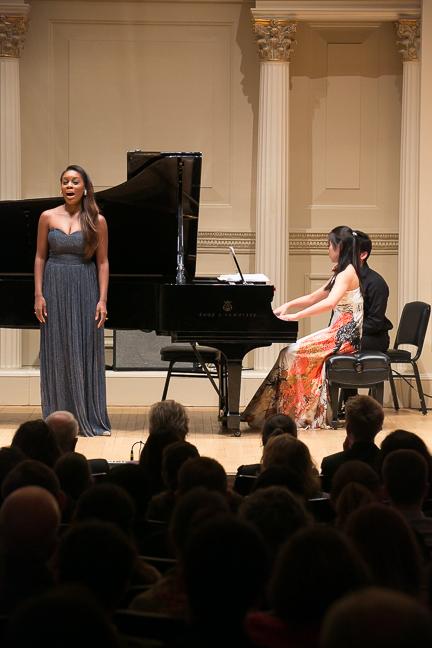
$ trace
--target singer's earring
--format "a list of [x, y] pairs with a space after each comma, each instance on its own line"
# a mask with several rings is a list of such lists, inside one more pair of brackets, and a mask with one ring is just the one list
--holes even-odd
[[87, 196], [87, 189], [84, 189], [84, 196]]

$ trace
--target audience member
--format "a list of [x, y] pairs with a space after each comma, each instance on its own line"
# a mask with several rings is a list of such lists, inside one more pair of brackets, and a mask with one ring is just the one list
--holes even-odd
[[40, 596], [30, 600], [18, 608], [11, 617], [8, 624], [5, 645], [9, 648], [22, 648], [26, 646], [42, 646], [46, 648], [89, 648], [93, 647], [116, 648], [123, 646], [109, 618], [88, 590], [84, 588], [67, 585], [54, 588]]
[[66, 500], [62, 516], [63, 522], [69, 522], [75, 509], [76, 502], [83, 492], [93, 484], [88, 462], [85, 456], [76, 452], [66, 452], [60, 456], [55, 465], [54, 471], [59, 480], [60, 486], [66, 498]]
[[189, 418], [185, 407], [179, 403], [173, 400], [166, 400], [155, 403], [151, 406], [149, 414], [149, 435], [160, 430], [164, 430], [172, 432], [181, 440], [185, 440], [189, 430]]
[[12, 447], [17, 447], [30, 459], [40, 461], [52, 468], [60, 455], [60, 451], [53, 434], [44, 420], [40, 419], [23, 422], [14, 434], [11, 444]]
[[57, 501], [46, 489], [35, 486], [27, 486], [16, 490], [5, 498], [0, 511], [0, 533], [1, 541], [0, 564], [0, 610], [4, 613], [13, 610], [18, 603], [47, 589], [53, 582], [53, 576], [48, 566], [48, 562], [56, 547], [58, 530], [60, 522], [60, 511]]
[[[17, 447], [2, 447], [0, 450], [0, 492], [5, 478], [13, 468], [21, 462], [27, 458], [22, 451]], [[0, 495], [0, 503], [2, 501]]]
[[67, 411], [55, 411], [44, 420], [52, 432], [59, 448], [62, 453], [74, 452], [78, 440], [79, 430], [79, 426], [78, 422], [72, 413]]
[[432, 484], [432, 457], [424, 441], [417, 434], [401, 429], [397, 429], [386, 436], [381, 443], [380, 462], [381, 467], [386, 457], [393, 451], [402, 449], [409, 450], [414, 450], [423, 456], [428, 466], [428, 478], [429, 484]]
[[199, 526], [189, 539], [184, 552], [184, 575], [193, 631], [187, 646], [220, 647], [228, 642], [234, 646], [243, 646], [248, 644], [244, 628], [244, 622], [246, 613], [261, 604], [264, 599], [266, 582], [268, 578], [268, 565], [266, 551], [263, 541], [257, 531], [246, 523], [231, 516], [217, 518]]
[[382, 488], [377, 472], [370, 466], [366, 463], [358, 460], [351, 460], [342, 464], [336, 471], [333, 477], [330, 494], [331, 502], [335, 505], [340, 494], [346, 485], [354, 483], [360, 484], [369, 490], [373, 496], [378, 501], [382, 501], [383, 497]]
[[[263, 448], [270, 437], [286, 433], [291, 435], [297, 439], [297, 429], [295, 421], [289, 415], [281, 414], [277, 414], [266, 419], [260, 436]], [[240, 476], [245, 475], [255, 477], [261, 472], [261, 463], [254, 463], [256, 464], [242, 465], [238, 468], [234, 485], [234, 490], [242, 495], [248, 494], [251, 490], [244, 491], [246, 480], [241, 480]], [[248, 485], [252, 488], [252, 482]]]
[[195, 457], [197, 458], [188, 459], [181, 467], [178, 474], [178, 494], [180, 497], [185, 493], [195, 488], [204, 487], [211, 491], [217, 491], [224, 495], [227, 499], [231, 512], [237, 511], [242, 499], [239, 495], [228, 488], [228, 484], [227, 475], [222, 465], [214, 459], [207, 457]]
[[58, 575], [59, 583], [71, 583], [85, 586], [90, 590], [105, 610], [111, 614], [120, 603], [132, 579], [133, 573], [137, 560], [137, 555], [132, 543], [120, 529], [113, 524], [99, 521], [89, 521], [74, 525], [62, 537], [59, 548], [58, 557]]
[[428, 473], [428, 464], [422, 455], [414, 450], [395, 450], [388, 455], [384, 461], [382, 471], [384, 486], [393, 507], [399, 511], [412, 529], [419, 540], [428, 560], [432, 559], [432, 518], [426, 517], [422, 510], [422, 504], [429, 490]]
[[333, 503], [336, 515], [335, 522], [335, 526], [341, 530], [345, 530], [347, 521], [352, 513], [366, 505], [374, 503], [377, 501], [371, 491], [363, 485], [356, 482], [346, 484], [340, 493], [335, 503]]
[[367, 564], [371, 572], [374, 584], [403, 592], [418, 598], [420, 593], [422, 564], [420, 551], [413, 533], [404, 519], [398, 512], [384, 505], [375, 503], [363, 507], [351, 514], [347, 521], [346, 532]]
[[278, 486], [274, 486], [258, 490], [244, 499], [239, 510], [240, 517], [250, 523], [259, 531], [265, 542], [272, 565], [281, 546], [298, 529], [311, 525], [312, 521], [301, 500], [296, 497], [285, 488]]
[[114, 484], [124, 489], [129, 495], [134, 502], [136, 514], [141, 522], [145, 517], [150, 497], [149, 494], [149, 485], [143, 470], [137, 464], [128, 463], [111, 468], [104, 479], [104, 483]]
[[227, 515], [229, 511], [226, 498], [220, 493], [202, 488], [195, 488], [178, 499], [169, 526], [169, 532], [172, 549], [172, 556], [177, 559], [177, 565], [167, 572], [147, 591], [137, 596], [132, 602], [130, 607], [135, 610], [165, 614], [174, 617], [187, 619], [188, 609], [183, 576], [183, 556], [191, 533], [195, 531], [199, 525], [221, 515]]
[[82, 493], [77, 502], [74, 521], [80, 522], [94, 520], [102, 521], [111, 523], [121, 530], [129, 537], [133, 537], [135, 509], [132, 499], [124, 489], [114, 484], [104, 483], [100, 483], [92, 486]]
[[199, 452], [195, 446], [185, 441], [179, 441], [166, 447], [163, 452], [162, 459], [162, 476], [165, 486], [165, 490], [153, 497], [149, 504], [147, 512], [147, 517], [152, 520], [169, 521], [175, 505], [176, 499], [176, 493], [178, 486], [178, 474], [183, 464], [189, 459], [199, 457]]
[[350, 592], [363, 588], [370, 583], [370, 577], [366, 566], [347, 538], [335, 529], [319, 525], [309, 528], [303, 529], [294, 534], [282, 548], [276, 562], [269, 588], [270, 604], [274, 614], [259, 612], [249, 615], [247, 622], [248, 633], [255, 644], [263, 647], [284, 646], [318, 647], [319, 632], [325, 614], [332, 604]]
[[279, 466], [292, 472], [295, 478], [298, 477], [301, 485], [300, 490], [302, 496], [306, 499], [317, 496], [320, 492], [320, 484], [318, 474], [311, 457], [308, 447], [303, 442], [288, 434], [284, 434], [269, 439], [264, 449], [262, 464], [262, 470], [264, 471], [275, 466]]
[[400, 648], [429, 648], [432, 644], [432, 621], [430, 612], [422, 605], [408, 596], [401, 593], [378, 588], [372, 588], [351, 594], [335, 604], [329, 612], [323, 625], [321, 648]]
[[321, 467], [322, 478], [322, 489], [330, 493], [332, 480], [338, 468], [344, 463], [351, 460], [359, 460], [365, 462], [375, 469], [378, 469], [378, 464], [380, 451], [374, 442], [376, 436], [382, 428], [384, 419], [384, 411], [381, 405], [371, 397], [363, 395], [358, 395], [349, 399], [346, 404], [346, 427], [347, 435], [343, 451], [324, 457]]
[[161, 428], [156, 429], [150, 433], [145, 443], [140, 456], [139, 464], [144, 473], [146, 479], [148, 483], [149, 497], [164, 491], [164, 484], [162, 474], [162, 458], [164, 449], [170, 445], [183, 439], [172, 427], [167, 427], [167, 429]]
[[2, 487], [2, 498], [4, 499], [13, 492], [18, 489], [27, 486], [38, 486], [45, 489], [52, 494], [57, 501], [61, 511], [65, 504], [65, 496], [61, 489], [59, 480], [53, 469], [49, 468], [46, 464], [36, 460], [26, 459], [15, 466], [4, 479]]

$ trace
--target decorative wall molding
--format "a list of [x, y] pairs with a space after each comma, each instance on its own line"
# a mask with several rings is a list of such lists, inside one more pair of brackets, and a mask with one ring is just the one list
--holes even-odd
[[22, 15], [12, 15], [1, 13], [2, 7], [0, 4], [0, 58], [19, 58], [23, 48], [28, 24], [28, 20], [26, 16]]
[[237, 253], [250, 254], [255, 254], [255, 232], [240, 232], [206, 231], [198, 233], [198, 253], [226, 254], [228, 246], [233, 246]]
[[[295, 254], [316, 253], [327, 254], [328, 248], [328, 232], [290, 232], [290, 253]], [[398, 254], [398, 233], [372, 233], [370, 235], [374, 252], [380, 254]]]
[[253, 30], [257, 40], [259, 59], [265, 61], [280, 61], [289, 62], [295, 46], [297, 42], [294, 37], [297, 29], [297, 23], [292, 21], [263, 18], [253, 18]]
[[[233, 246], [239, 254], [255, 254], [255, 232], [215, 231], [201, 231], [198, 236], [198, 253], [225, 254], [228, 246]], [[289, 232], [289, 252], [295, 254], [302, 254], [313, 253], [326, 254], [328, 247], [327, 232]], [[377, 254], [398, 254], [398, 233], [394, 232], [387, 233], [383, 232], [371, 234], [373, 249]]]
[[419, 59], [420, 41], [420, 20], [412, 19], [401, 19], [395, 23], [395, 29], [397, 38], [396, 43], [398, 50], [402, 57], [402, 61], [415, 61]]
[[412, 18], [420, 16], [421, 12], [421, 0], [384, 0], [373, 2], [369, 0], [256, 0], [255, 7], [252, 11], [256, 19], [262, 17], [294, 20], [301, 21], [370, 21], [396, 21], [401, 16]]

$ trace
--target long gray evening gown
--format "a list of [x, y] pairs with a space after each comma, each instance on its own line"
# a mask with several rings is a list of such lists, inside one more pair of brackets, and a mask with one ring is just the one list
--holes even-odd
[[46, 301], [48, 317], [45, 324], [41, 324], [40, 364], [42, 409], [44, 418], [54, 411], [67, 410], [74, 414], [79, 424], [81, 435], [94, 436], [108, 434], [110, 426], [106, 405], [104, 342], [103, 328], [98, 329], [95, 315], [99, 294], [96, 267], [93, 261], [84, 260], [84, 236], [80, 230], [69, 235], [58, 229], [50, 229], [48, 236], [49, 256], [45, 265], [43, 281], [43, 294]]

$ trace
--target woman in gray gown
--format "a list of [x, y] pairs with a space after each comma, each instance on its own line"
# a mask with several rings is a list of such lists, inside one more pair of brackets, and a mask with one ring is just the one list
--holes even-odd
[[110, 425], [106, 405], [104, 346], [104, 325], [107, 315], [107, 297], [109, 270], [107, 253], [108, 243], [108, 232], [105, 218], [100, 214], [94, 196], [93, 185], [86, 171], [79, 166], [71, 165], [61, 174], [61, 190], [65, 203], [42, 213], [39, 220], [35, 266], [35, 314], [41, 325], [40, 365], [42, 410], [44, 418], [54, 411], [67, 410], [75, 416], [79, 424], [81, 434], [85, 436], [110, 436]]

